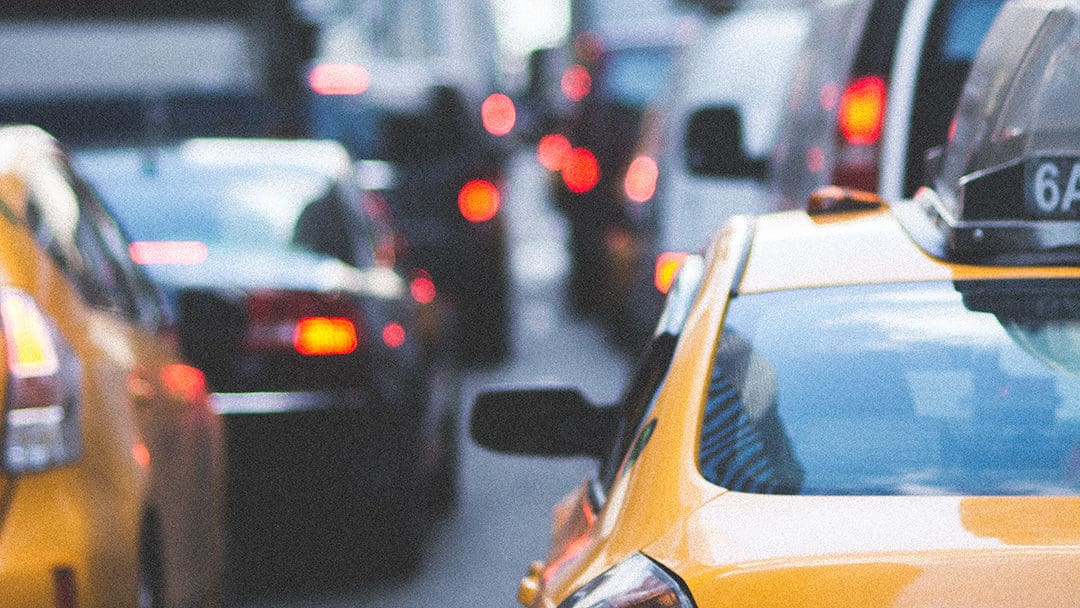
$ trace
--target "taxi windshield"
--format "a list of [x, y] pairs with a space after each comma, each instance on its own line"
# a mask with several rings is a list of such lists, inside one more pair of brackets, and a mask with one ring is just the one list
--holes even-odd
[[703, 475], [716, 485], [743, 492], [831, 495], [1030, 495], [1077, 495], [1080, 487], [1080, 281], [1045, 280], [995, 289], [997, 281], [954, 282], [834, 287], [740, 295], [732, 300], [713, 367], [701, 437], [699, 462]]

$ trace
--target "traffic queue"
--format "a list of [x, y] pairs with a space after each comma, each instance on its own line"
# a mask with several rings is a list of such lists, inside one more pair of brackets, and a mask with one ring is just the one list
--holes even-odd
[[687, 255], [671, 286], [662, 315], [620, 400], [596, 405], [573, 387], [509, 387], [480, 393], [471, 414], [471, 434], [480, 445], [507, 453], [595, 458], [598, 472], [554, 506], [550, 552], [527, 568], [516, 599], [527, 607], [815, 606], [1070, 605], [1080, 593], [1080, 386], [1080, 124], [1075, 105], [1080, 73], [1080, 3], [1068, 0], [1006, 1], [978, 51], [946, 134], [929, 156], [922, 185], [906, 200], [837, 186], [814, 190], [799, 210], [733, 217], [700, 252]]

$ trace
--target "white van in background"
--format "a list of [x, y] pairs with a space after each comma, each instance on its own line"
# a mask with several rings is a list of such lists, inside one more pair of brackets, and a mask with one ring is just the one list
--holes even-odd
[[767, 160], [773, 152], [787, 91], [809, 24], [810, 15], [806, 6], [759, 2], [742, 4], [736, 9], [712, 13], [702, 20], [698, 32], [678, 55], [668, 97], [653, 112], [639, 144], [639, 155], [626, 175], [626, 203], [639, 240], [635, 276], [618, 331], [633, 346], [654, 325], [666, 287], [664, 281], [680, 258], [678, 253], [698, 251], [731, 214], [762, 212], [766, 207], [767, 190], [764, 184]]

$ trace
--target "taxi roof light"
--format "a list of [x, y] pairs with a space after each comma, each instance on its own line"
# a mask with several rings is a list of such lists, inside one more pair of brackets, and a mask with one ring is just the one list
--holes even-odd
[[1075, 110], [1075, 100], [1080, 94], [1080, 48], [1074, 43], [1080, 36], [1080, 7], [1074, 4], [1021, 1], [1005, 4], [991, 27], [973, 63], [952, 123], [951, 135], [940, 158], [934, 157], [928, 167], [927, 186], [917, 192], [913, 202], [892, 206], [910, 234], [929, 253], [944, 260], [995, 265], [1080, 265], [1080, 115]]

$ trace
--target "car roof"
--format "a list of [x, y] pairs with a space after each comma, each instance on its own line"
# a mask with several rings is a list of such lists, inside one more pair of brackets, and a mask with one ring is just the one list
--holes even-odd
[[891, 209], [885, 207], [878, 211], [845, 213], [816, 219], [802, 211], [779, 212], [754, 219], [753, 238], [738, 289], [740, 294], [791, 289], [847, 285], [954, 280], [1042, 278], [1080, 278], [1080, 267], [1016, 267], [950, 263], [931, 256], [913, 241]]

